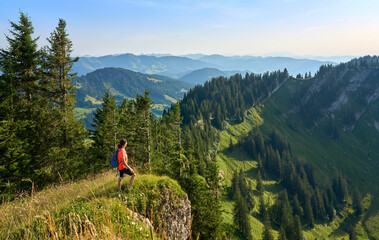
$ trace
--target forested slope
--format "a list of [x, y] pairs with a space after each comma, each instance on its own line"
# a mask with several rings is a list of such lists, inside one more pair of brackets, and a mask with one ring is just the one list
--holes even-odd
[[[232, 189], [227, 198], [225, 203], [240, 196], [247, 202], [235, 206], [246, 206], [248, 212], [257, 214], [257, 220], [267, 226], [269, 221], [279, 235], [287, 234], [292, 239], [297, 239], [282, 220], [286, 211], [279, 213], [274, 209], [289, 209], [289, 226], [294, 226], [299, 220], [307, 237], [320, 237], [339, 238], [347, 234], [355, 234], [357, 228], [362, 236], [376, 236], [375, 227], [368, 227], [370, 222], [362, 220], [375, 216], [375, 207], [376, 197], [372, 198], [367, 194], [364, 207], [361, 192], [377, 195], [377, 175], [378, 156], [374, 148], [377, 137], [377, 130], [375, 126], [377, 120], [378, 72], [378, 57], [365, 57], [334, 67], [330, 65], [321, 67], [315, 78], [299, 79], [288, 77], [276, 82], [274, 73], [265, 75], [265, 81], [256, 81], [250, 86], [250, 77], [259, 79], [259, 75], [234, 76], [229, 79], [217, 78], [202, 86], [197, 86], [186, 95], [181, 103], [184, 126], [194, 129], [211, 125], [221, 131], [221, 138], [217, 138], [215, 143], [218, 151], [214, 156], [218, 161], [219, 166], [230, 166], [223, 169], [222, 176], [231, 176], [231, 172], [243, 166], [237, 162], [249, 159], [253, 164], [247, 169], [244, 161], [242, 176], [255, 177], [247, 182], [257, 182], [255, 188], [259, 196], [259, 180], [265, 171], [264, 179], [277, 181], [285, 192], [274, 194], [279, 199], [274, 198], [268, 202], [259, 200], [268, 206], [256, 209], [259, 204], [250, 200], [254, 194], [249, 191], [255, 187], [233, 187], [235, 180], [231, 182]], [[259, 127], [246, 124], [245, 110], [254, 105], [265, 122]], [[243, 222], [236, 222], [235, 207], [233, 224], [246, 239], [251, 237]], [[325, 226], [340, 226], [340, 228], [320, 228], [318, 223], [329, 223]], [[262, 231], [253, 237], [267, 236], [270, 231]], [[269, 213], [266, 218], [262, 209], [266, 209]], [[245, 222], [252, 222], [247, 218], [242, 216]], [[355, 211], [352, 216], [349, 211]], [[272, 94], [279, 87], [278, 91]]]

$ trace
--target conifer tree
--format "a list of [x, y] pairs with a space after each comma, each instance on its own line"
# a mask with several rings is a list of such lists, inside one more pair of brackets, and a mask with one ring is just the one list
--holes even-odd
[[285, 230], [283, 226], [281, 224], [279, 232], [279, 238], [277, 239], [282, 240], [287, 240], [287, 238]]
[[353, 207], [357, 216], [361, 215], [363, 212], [363, 208], [361, 200], [361, 195], [357, 187], [355, 185], [353, 196]]
[[272, 230], [269, 218], [268, 212], [266, 211], [265, 210], [264, 217], [264, 227], [263, 236], [263, 240], [274, 240], [274, 238], [271, 231]]
[[110, 95], [109, 88], [103, 98], [103, 103], [101, 108], [97, 108], [94, 114], [93, 124], [94, 130], [91, 139], [94, 141], [91, 147], [90, 151], [94, 162], [90, 166], [92, 171], [96, 172], [110, 165], [108, 160], [112, 155], [116, 148], [118, 139], [117, 136], [117, 130], [118, 118], [116, 110], [116, 102], [115, 98]]
[[290, 239], [297, 240], [302, 240], [303, 238], [302, 228], [300, 218], [297, 214], [294, 218], [293, 225], [292, 230], [293, 228], [293, 237]]
[[235, 224], [247, 240], [248, 239], [252, 239], [251, 230], [250, 224], [248, 216], [248, 211], [245, 200], [243, 197], [239, 188], [239, 186], [238, 185], [236, 191], [235, 195], [234, 214], [234, 222]]
[[314, 218], [313, 211], [309, 195], [307, 193], [306, 198], [304, 213], [305, 217], [308, 221], [311, 228], [315, 227], [314, 226]]
[[220, 234], [221, 210], [220, 202], [215, 197], [213, 193], [207, 188], [207, 184], [204, 178], [198, 174], [194, 174], [188, 178], [182, 179], [182, 185], [188, 194], [189, 199], [191, 202], [191, 212], [194, 217], [192, 224], [192, 236], [196, 238], [199, 233], [200, 239], [217, 239]]
[[303, 216], [304, 215], [304, 211], [298, 199], [297, 194], [294, 197], [294, 202], [293, 200], [294, 206], [294, 213], [300, 216]]
[[134, 103], [135, 117], [134, 119], [135, 123], [138, 127], [135, 128], [135, 133], [134, 137], [135, 145], [134, 159], [137, 165], [142, 166], [145, 168], [145, 164], [150, 164], [151, 162], [151, 117], [152, 119], [151, 112], [151, 106], [153, 102], [149, 97], [149, 93], [146, 89], [143, 96], [137, 94], [136, 99]]
[[264, 188], [261, 175], [261, 173], [258, 169], [257, 180], [257, 191], [261, 192], [259, 193], [262, 194], [263, 194]]
[[49, 38], [47, 39], [50, 45], [46, 47], [46, 51], [45, 60], [43, 64], [45, 70], [43, 78], [41, 82], [43, 85], [43, 93], [51, 102], [52, 109], [50, 121], [51, 126], [49, 137], [55, 145], [49, 146], [51, 152], [50, 157], [50, 162], [54, 169], [55, 173], [61, 173], [65, 178], [77, 176], [77, 170], [80, 169], [79, 164], [84, 156], [84, 142], [86, 135], [84, 125], [76, 120], [73, 109], [76, 103], [75, 96], [75, 90], [72, 82], [77, 74], [71, 72], [72, 66], [79, 58], [71, 58], [72, 48], [72, 43], [66, 31], [66, 23], [63, 19], [59, 19], [58, 25]]
[[46, 183], [47, 171], [42, 160], [37, 156], [41, 156], [43, 152], [41, 142], [45, 142], [44, 127], [44, 122], [47, 111], [47, 101], [41, 97], [39, 84], [40, 76], [41, 51], [37, 49], [37, 42], [38, 38], [33, 39], [34, 28], [28, 16], [20, 11], [19, 23], [10, 22], [11, 26], [10, 35], [6, 37], [8, 44], [7, 49], [0, 49], [0, 69], [2, 73], [0, 81], [4, 88], [1, 88], [0, 119], [2, 127], [0, 129], [0, 145], [2, 172], [2, 181], [7, 180], [11, 186], [17, 186], [18, 190], [24, 189], [30, 186], [30, 183], [19, 181], [21, 179], [30, 179], [38, 185]]
[[259, 199], [259, 212], [261, 216], [265, 216], [264, 215], [266, 212], [267, 211], [265, 202], [264, 201], [263, 194], [260, 194]]

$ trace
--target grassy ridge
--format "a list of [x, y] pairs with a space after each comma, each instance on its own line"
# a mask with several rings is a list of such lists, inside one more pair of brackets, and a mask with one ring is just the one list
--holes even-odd
[[5, 202], [0, 207], [0, 214], [4, 217], [0, 218], [0, 239], [16, 239], [57, 238], [61, 239], [86, 238], [109, 239], [119, 238], [136, 239], [160, 239], [160, 227], [155, 227], [156, 231], [151, 228], [146, 219], [134, 213], [138, 213], [147, 216], [154, 226], [160, 225], [159, 219], [154, 218], [164, 201], [164, 192], [170, 194], [170, 199], [180, 199], [186, 196], [176, 181], [168, 178], [151, 175], [138, 175], [132, 190], [125, 189], [121, 194], [117, 192], [117, 178], [114, 171], [104, 173], [88, 179], [72, 183], [55, 186], [12, 202]]

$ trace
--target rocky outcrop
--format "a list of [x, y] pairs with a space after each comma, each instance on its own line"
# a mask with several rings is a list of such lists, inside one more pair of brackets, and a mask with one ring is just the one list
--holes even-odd
[[[188, 239], [190, 235], [191, 213], [191, 206], [190, 202], [187, 197], [183, 199], [178, 199], [173, 201], [167, 198], [165, 203], [162, 207], [161, 211], [159, 213], [161, 220], [165, 223], [164, 232], [168, 239], [173, 240], [184, 240]], [[167, 197], [170, 195], [166, 195]]]
[[[189, 238], [191, 225], [191, 204], [186, 193], [182, 189], [180, 185], [174, 180], [167, 177], [163, 177], [151, 175], [139, 175], [138, 179], [132, 189], [123, 197], [129, 208], [134, 209], [141, 215], [149, 219], [157, 234], [165, 237], [170, 240], [185, 240]], [[143, 223], [149, 224], [147, 221]]]

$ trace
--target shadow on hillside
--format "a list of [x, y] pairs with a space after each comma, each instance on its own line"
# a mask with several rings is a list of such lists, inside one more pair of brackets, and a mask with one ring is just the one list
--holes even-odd
[[353, 214], [349, 214], [349, 216], [345, 218], [343, 222], [340, 225], [334, 232], [329, 235], [331, 237], [341, 237], [345, 235], [346, 233], [349, 234], [350, 230], [351, 227], [356, 226], [356, 225], [359, 221], [359, 217], [358, 217]]
[[234, 146], [225, 149], [220, 152], [221, 153], [225, 155], [227, 157], [234, 160], [239, 161], [253, 161], [253, 159], [244, 151], [239, 147], [238, 146]]

